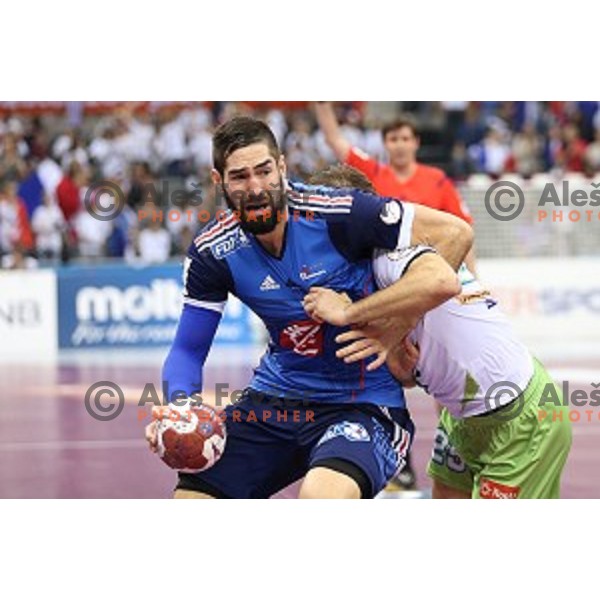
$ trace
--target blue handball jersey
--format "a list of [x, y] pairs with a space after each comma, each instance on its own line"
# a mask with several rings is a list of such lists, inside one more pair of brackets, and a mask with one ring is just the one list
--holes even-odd
[[253, 389], [273, 396], [330, 403], [370, 403], [384, 406], [405, 407], [403, 390], [385, 367], [367, 373], [364, 361], [348, 365], [334, 355], [339, 348], [334, 338], [346, 329], [311, 321], [302, 307], [302, 300], [311, 287], [320, 286], [347, 293], [352, 300], [358, 300], [375, 291], [371, 261], [374, 248], [395, 249], [402, 236], [407, 237], [408, 218], [404, 219], [405, 207], [400, 203], [356, 190], [320, 187], [288, 182], [288, 217], [282, 254], [278, 259], [266, 251], [252, 234], [244, 232], [234, 214], [227, 212], [205, 226], [190, 247], [184, 270], [184, 303], [222, 313], [229, 293], [235, 295], [261, 318], [270, 333], [270, 341], [249, 385]]

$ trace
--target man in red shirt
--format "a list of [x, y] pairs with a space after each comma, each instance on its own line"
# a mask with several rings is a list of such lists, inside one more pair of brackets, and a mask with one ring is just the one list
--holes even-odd
[[[359, 149], [353, 147], [344, 137], [339, 126], [332, 104], [328, 102], [317, 102], [315, 107], [317, 120], [327, 142], [339, 160], [355, 168], [365, 174], [373, 184], [378, 194], [420, 204], [453, 214], [471, 224], [473, 220], [452, 182], [442, 170], [416, 162], [416, 157], [420, 142], [416, 126], [409, 116], [399, 118], [384, 127], [382, 131], [385, 147], [389, 157], [389, 166], [378, 162]], [[472, 250], [465, 261], [470, 271], [475, 273], [474, 255]]]

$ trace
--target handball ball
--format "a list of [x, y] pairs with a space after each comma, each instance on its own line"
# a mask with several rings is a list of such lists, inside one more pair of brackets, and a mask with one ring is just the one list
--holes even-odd
[[153, 417], [158, 421], [157, 430], [158, 453], [162, 460], [171, 468], [185, 472], [197, 472], [205, 470], [213, 466], [220, 458], [225, 448], [226, 438], [226, 429], [225, 422], [217, 411], [211, 407], [203, 404], [194, 404], [190, 401], [182, 406], [171, 405], [160, 407], [156, 407], [153, 411]]

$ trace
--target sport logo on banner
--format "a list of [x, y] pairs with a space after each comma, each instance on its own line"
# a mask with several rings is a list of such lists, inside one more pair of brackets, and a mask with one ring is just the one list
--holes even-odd
[[[58, 269], [59, 327], [59, 344], [60, 348], [166, 346], [173, 340], [182, 308], [181, 265], [173, 264], [137, 268], [126, 266], [70, 267]], [[251, 345], [257, 341], [259, 333], [250, 310], [233, 297], [228, 303], [215, 338], [215, 344]]]

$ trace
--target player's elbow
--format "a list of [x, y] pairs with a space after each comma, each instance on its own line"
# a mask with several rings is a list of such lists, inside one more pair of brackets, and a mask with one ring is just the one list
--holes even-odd
[[426, 279], [428, 283], [427, 293], [430, 307], [436, 307], [457, 295], [461, 292], [461, 286], [459, 278], [456, 273], [446, 261], [437, 256], [428, 256], [428, 261]]
[[469, 224], [454, 215], [442, 212], [422, 206], [416, 205], [414, 209], [414, 220], [412, 228], [411, 241], [412, 245], [424, 244], [435, 247], [442, 256], [455, 270], [459, 268], [472, 246], [474, 238], [473, 231]]
[[440, 243], [438, 249], [454, 270], [457, 271], [472, 247], [474, 240], [474, 232], [470, 225], [461, 219], [452, 215], [445, 215], [445, 224], [442, 230], [444, 241]]
[[459, 279], [456, 273], [452, 269], [448, 268], [441, 273], [437, 273], [433, 281], [435, 288], [432, 293], [436, 298], [437, 303], [440, 304], [461, 293], [461, 287]]

